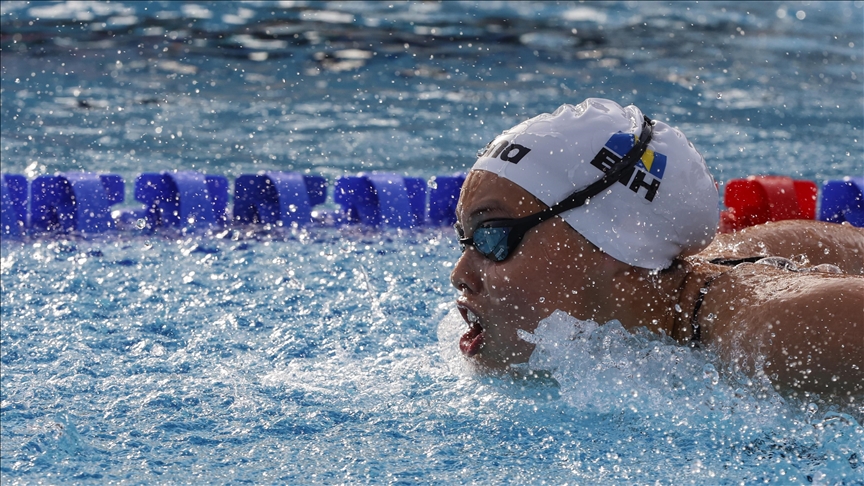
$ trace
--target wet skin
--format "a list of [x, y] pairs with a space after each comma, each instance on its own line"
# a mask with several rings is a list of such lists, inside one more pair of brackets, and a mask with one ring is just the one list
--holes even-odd
[[[761, 369], [779, 389], [835, 394], [864, 393], [864, 276], [816, 272], [796, 273], [761, 264], [745, 264], [734, 268], [711, 264], [700, 255], [677, 261], [669, 268], [653, 276], [648, 270], [627, 265], [603, 253], [556, 216], [530, 230], [515, 251], [503, 262], [493, 262], [470, 247], [460, 257], [451, 274], [451, 283], [459, 290], [457, 305], [469, 328], [459, 344], [469, 361], [485, 369], [506, 370], [512, 364], [526, 362], [534, 347], [518, 337], [518, 329], [530, 332], [557, 308], [579, 319], [604, 323], [617, 318], [627, 330], [643, 326], [687, 343], [691, 336], [690, 317], [706, 281], [712, 281], [699, 312], [703, 344], [713, 349], [728, 366], [753, 375]], [[472, 171], [465, 180], [457, 209], [457, 223], [469, 238], [477, 225], [487, 220], [524, 217], [542, 210], [546, 206], [516, 184], [485, 171]], [[823, 256], [825, 247], [837, 256], [855, 252], [856, 245], [849, 245], [850, 229], [803, 222], [796, 227], [811, 227], [823, 234], [815, 247]], [[848, 271], [849, 264], [841, 260], [825, 261]], [[758, 230], [770, 242], [771, 226]], [[736, 244], [733, 238], [723, 244]]]
[[[556, 217], [537, 225], [527, 233], [515, 252], [502, 262], [494, 262], [470, 247], [460, 257], [451, 274], [451, 282], [459, 291], [457, 306], [468, 324], [474, 326], [474, 332], [462, 339], [462, 350], [478, 364], [491, 369], [506, 369], [508, 365], [527, 361], [534, 346], [518, 338], [517, 329], [533, 332], [540, 321], [559, 309], [579, 318], [605, 322], [614, 318], [609, 311], [617, 309], [623, 293], [622, 282], [633, 275], [632, 267], [614, 259], [583, 238], [561, 219]], [[545, 208], [544, 204], [515, 184], [486, 171], [472, 171], [466, 179], [457, 208], [457, 223], [468, 237], [477, 225], [491, 219], [519, 218], [535, 213]], [[646, 313], [640, 324], [650, 326], [650, 313]]]
[[846, 223], [840, 224], [809, 220], [786, 220], [749, 227], [735, 233], [719, 234], [706, 249], [699, 253], [705, 259], [723, 258], [732, 259], [756, 255], [772, 255], [798, 260], [803, 256], [808, 265], [830, 264], [839, 267], [844, 273], [854, 275], [864, 275], [864, 228], [857, 228]]

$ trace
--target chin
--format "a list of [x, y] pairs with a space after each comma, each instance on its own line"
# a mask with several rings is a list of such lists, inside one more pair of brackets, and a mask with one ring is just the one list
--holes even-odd
[[497, 374], [510, 373], [514, 370], [514, 366], [518, 366], [527, 363], [533, 350], [533, 346], [531, 350], [523, 351], [516, 356], [511, 356], [510, 359], [504, 359], [499, 356], [485, 355], [482, 351], [476, 355], [466, 358], [479, 370]]

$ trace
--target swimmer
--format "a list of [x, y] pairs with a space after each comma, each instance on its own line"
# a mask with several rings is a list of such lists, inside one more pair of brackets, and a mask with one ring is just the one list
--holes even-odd
[[618, 319], [627, 330], [643, 327], [685, 343], [713, 350], [730, 369], [752, 374], [764, 372], [776, 388], [792, 393], [813, 392], [823, 395], [864, 394], [864, 230], [845, 225], [800, 221], [769, 224], [716, 238], [719, 217], [718, 191], [702, 157], [680, 131], [662, 122], [650, 120], [634, 106], [623, 107], [604, 99], [589, 99], [578, 105], [563, 105], [554, 112], [534, 117], [501, 134], [483, 149], [463, 185], [458, 205], [456, 230], [463, 252], [451, 273], [451, 282], [458, 290], [457, 306], [469, 328], [458, 342], [463, 354], [482, 369], [505, 370], [514, 364], [527, 362], [534, 345], [517, 337], [519, 328], [532, 333], [540, 321], [559, 309], [576, 318], [603, 323]]

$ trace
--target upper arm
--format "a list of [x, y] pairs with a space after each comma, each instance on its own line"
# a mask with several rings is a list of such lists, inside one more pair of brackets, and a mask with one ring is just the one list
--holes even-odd
[[759, 365], [777, 386], [822, 393], [864, 392], [864, 278], [854, 276], [783, 273], [775, 273], [769, 277], [763, 275], [761, 284], [747, 283], [749, 297], [735, 313], [727, 312], [725, 318], [732, 318], [723, 325], [718, 326], [713, 340], [721, 354], [748, 367]]
[[793, 386], [807, 383], [802, 388], [817, 391], [861, 390], [864, 385], [864, 285], [857, 279], [830, 279], [808, 288], [806, 293], [772, 299], [766, 303], [765, 310], [776, 316], [768, 346], [765, 350], [771, 364], [765, 368], [771, 374], [777, 375], [779, 381]]

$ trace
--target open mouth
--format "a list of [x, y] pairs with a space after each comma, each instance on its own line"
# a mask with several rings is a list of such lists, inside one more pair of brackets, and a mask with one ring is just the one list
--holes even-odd
[[460, 337], [459, 347], [463, 354], [469, 357], [476, 355], [482, 348], [484, 341], [484, 331], [479, 318], [472, 310], [463, 307], [459, 307], [463, 317], [469, 326], [469, 330]]

